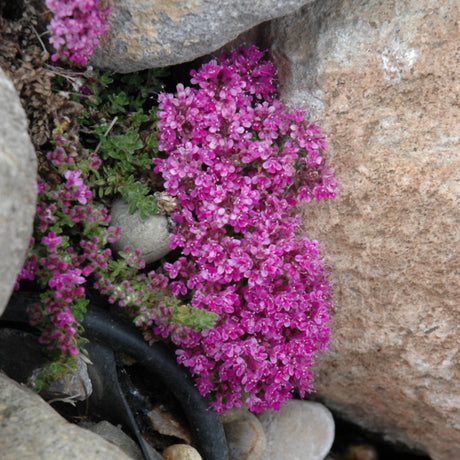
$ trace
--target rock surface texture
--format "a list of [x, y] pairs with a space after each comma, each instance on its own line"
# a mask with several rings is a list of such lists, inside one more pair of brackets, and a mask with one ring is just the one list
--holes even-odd
[[377, 0], [324, 0], [302, 8], [301, 13], [271, 22], [268, 30], [280, 74], [285, 102], [311, 110], [311, 118], [319, 121], [330, 140], [330, 160], [343, 187], [336, 201], [305, 206], [305, 226], [310, 236], [320, 240], [337, 279], [336, 299], [339, 306], [333, 325], [335, 340], [322, 365], [316, 387], [329, 406], [361, 425], [425, 451], [435, 460], [460, 459], [460, 344], [459, 233], [460, 108], [459, 1], [395, 0], [384, 2]]
[[30, 390], [10, 379], [4, 374], [0, 372], [0, 450], [2, 460], [46, 460], [50, 459], [57, 460], [79, 459], [84, 460], [99, 460], [103, 459], [120, 460], [127, 460], [131, 458], [122, 452], [119, 448], [95, 434], [76, 425], [69, 423], [41, 398]]
[[223, 2], [219, 0], [147, 0], [140, 2], [136, 0], [112, 0], [113, 13], [110, 19], [111, 27], [92, 59], [92, 65], [123, 73], [127, 73], [148, 68], [166, 66], [189, 61], [212, 52], [216, 50], [235, 38], [241, 33], [262, 22], [290, 13], [313, 0], [235, 0]]
[[37, 190], [36, 172], [37, 168], [35, 152], [27, 132], [27, 121], [26, 116], [12, 82], [0, 67], [0, 133], [0, 316], [3, 312], [14, 286], [18, 274], [22, 267], [30, 241], [35, 210]]
[[127, 455], [134, 460], [144, 460], [144, 456], [140, 448], [133, 439], [126, 434], [119, 428], [106, 421], [102, 421], [88, 428], [92, 432], [96, 434], [111, 443], [117, 446]]

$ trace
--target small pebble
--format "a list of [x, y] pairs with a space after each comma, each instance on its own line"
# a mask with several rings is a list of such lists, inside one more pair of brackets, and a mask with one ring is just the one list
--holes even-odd
[[256, 416], [246, 410], [243, 416], [234, 420], [229, 423], [224, 423], [224, 428], [229, 450], [229, 456], [230, 460], [260, 460], [264, 453], [266, 445], [266, 439], [264, 431], [261, 424]]
[[267, 440], [267, 446], [262, 460], [279, 460], [283, 459], [296, 460], [323, 460], [328, 453], [334, 441], [335, 427], [333, 418], [329, 410], [320, 403], [296, 400], [292, 400], [283, 404], [279, 411], [263, 411], [258, 417], [264, 429]]
[[196, 449], [189, 445], [183, 444], [177, 444], [170, 446], [164, 450], [162, 454], [165, 460], [202, 460], [201, 456]]
[[111, 211], [111, 226], [123, 228], [120, 239], [114, 242], [112, 246], [116, 252], [122, 251], [127, 245], [132, 250], [140, 250], [142, 259], [148, 264], [160, 259], [170, 252], [170, 244], [168, 218], [164, 215], [159, 214], [149, 216], [144, 222], [140, 218], [140, 213], [137, 211], [132, 214], [129, 213], [129, 205], [122, 200], [118, 200], [113, 203]]

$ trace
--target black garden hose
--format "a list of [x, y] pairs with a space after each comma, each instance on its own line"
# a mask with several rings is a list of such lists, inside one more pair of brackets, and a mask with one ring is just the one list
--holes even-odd
[[[90, 303], [84, 318], [83, 325], [86, 338], [108, 345], [112, 350], [128, 354], [141, 364], [144, 368], [162, 380], [178, 400], [190, 425], [197, 446], [203, 460], [228, 460], [228, 449], [223, 427], [220, 417], [210, 406], [210, 400], [201, 396], [187, 370], [178, 364], [173, 353], [161, 343], [156, 343], [150, 346], [145, 342], [139, 330], [134, 325], [128, 324]], [[13, 294], [1, 320], [28, 322], [27, 307], [40, 301], [39, 294], [18, 292]]]

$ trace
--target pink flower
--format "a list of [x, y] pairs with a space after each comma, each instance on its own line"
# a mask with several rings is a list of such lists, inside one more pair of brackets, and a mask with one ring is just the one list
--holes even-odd
[[77, 170], [66, 170], [64, 174], [65, 177], [67, 181], [67, 185], [70, 187], [80, 187], [84, 186], [83, 180], [80, 178], [81, 174], [81, 171]]
[[50, 42], [57, 51], [52, 57], [52, 61], [57, 61], [60, 57], [67, 58], [76, 63], [86, 65], [94, 50], [98, 47], [101, 36], [105, 36], [110, 25], [107, 20], [111, 10], [110, 3], [105, 9], [101, 9], [101, 0], [46, 0], [47, 7], [55, 14], [48, 27], [51, 34]]
[[[88, 190], [86, 186], [81, 178], [81, 171], [77, 170], [66, 170], [64, 174], [66, 181], [66, 186], [70, 188], [76, 188], [72, 195], [82, 204], [87, 204], [87, 199], [92, 197], [92, 192]], [[78, 220], [82, 220], [81, 216]], [[87, 216], [85, 215], [83, 219]]]
[[163, 93], [159, 97], [159, 147], [167, 154], [165, 159], [155, 159], [156, 171], [163, 175], [166, 191], [180, 203], [173, 216], [177, 225], [172, 240], [172, 248], [181, 247], [183, 257], [162, 267], [170, 278], [169, 287], [174, 294], [192, 296], [191, 305], [219, 314], [219, 320], [213, 329], [199, 333], [157, 322], [156, 332], [164, 336], [169, 335], [178, 347], [178, 360], [190, 369], [202, 394], [215, 393], [214, 409], [221, 411], [242, 403], [242, 393], [249, 395], [245, 404], [253, 410], [278, 408], [281, 402], [291, 398], [292, 391], [296, 386], [302, 394], [312, 390], [314, 355], [327, 347], [330, 333], [328, 323], [331, 307], [331, 286], [316, 242], [296, 235], [301, 223], [295, 207], [300, 200], [321, 199], [335, 196], [336, 183], [333, 170], [326, 165], [325, 154], [326, 144], [318, 127], [306, 122], [302, 110], [289, 114], [276, 97], [274, 85], [275, 70], [270, 62], [262, 59], [263, 53], [253, 47], [239, 50], [202, 66], [200, 70], [191, 72], [192, 82], [199, 88], [185, 88], [179, 84], [175, 95]]
[[82, 270], [78, 269], [70, 269], [63, 273], [57, 272], [57, 271], [53, 273], [53, 277], [49, 281], [49, 286], [57, 289], [58, 290], [64, 290], [65, 286], [70, 287], [86, 282], [85, 278], [81, 276]]
[[59, 236], [59, 237], [53, 232], [49, 232], [47, 238], [46, 236], [42, 238], [42, 242], [48, 246], [49, 251], [54, 251], [58, 245], [62, 242], [63, 238]]

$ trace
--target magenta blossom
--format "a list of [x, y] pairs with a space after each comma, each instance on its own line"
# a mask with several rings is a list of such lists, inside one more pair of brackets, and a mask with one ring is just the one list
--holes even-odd
[[48, 246], [49, 250], [50, 251], [54, 251], [59, 244], [61, 243], [63, 239], [62, 237], [58, 237], [55, 232], [49, 232], [48, 236], [46, 238], [46, 236], [42, 238], [42, 242]]
[[50, 42], [56, 50], [56, 53], [52, 55], [52, 60], [57, 61], [60, 57], [68, 58], [73, 62], [86, 65], [94, 50], [98, 47], [101, 37], [105, 36], [110, 25], [107, 20], [111, 12], [111, 8], [109, 4], [103, 9], [101, 0], [46, 0], [47, 7], [55, 14], [48, 27], [51, 34]]
[[295, 207], [299, 201], [335, 197], [336, 182], [333, 169], [326, 165], [326, 142], [318, 127], [306, 121], [302, 111], [288, 112], [276, 97], [274, 85], [275, 69], [256, 47], [239, 50], [203, 65], [200, 70], [192, 72], [193, 89], [178, 85], [176, 95], [164, 93], [159, 96], [159, 148], [167, 154], [166, 159], [155, 159], [156, 171], [163, 175], [166, 191], [181, 204], [172, 215], [177, 225], [172, 236], [172, 247], [182, 249], [182, 256], [176, 262], [163, 265], [173, 294], [191, 299], [192, 306], [218, 313], [219, 320], [213, 329], [197, 333], [168, 323], [159, 316], [153, 318], [157, 325], [155, 332], [163, 336], [170, 336], [176, 345], [179, 362], [190, 368], [203, 395], [213, 391], [215, 398], [213, 406], [219, 412], [244, 403], [252, 410], [277, 409], [282, 402], [292, 397], [292, 390], [297, 386], [301, 395], [312, 390], [313, 374], [311, 370], [317, 353], [327, 348], [330, 335], [328, 323], [332, 307], [331, 284], [316, 241], [298, 235], [301, 225], [300, 214]]
[[92, 198], [92, 193], [89, 189], [88, 191], [87, 188], [80, 176], [81, 176], [81, 172], [78, 170], [66, 170], [64, 174], [67, 181], [66, 183], [67, 187], [71, 188], [73, 187], [77, 189], [73, 193], [73, 198], [75, 198], [82, 204], [87, 204], [87, 198]]

